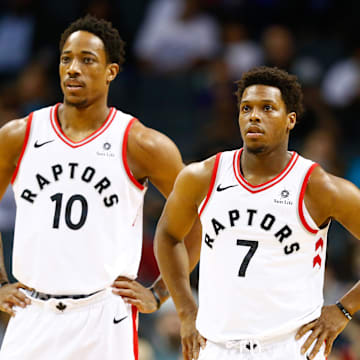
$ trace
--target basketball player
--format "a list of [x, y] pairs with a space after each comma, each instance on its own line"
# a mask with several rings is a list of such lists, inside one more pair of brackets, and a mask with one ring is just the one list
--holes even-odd
[[[157, 227], [155, 249], [161, 272], [176, 305], [182, 324], [181, 328], [184, 359], [218, 359], [227, 360], [254, 359], [259, 360], [324, 359], [330, 352], [334, 339], [344, 328], [354, 313], [360, 309], [360, 283], [341, 298], [337, 304], [323, 307], [323, 287], [327, 233], [331, 219], [335, 219], [360, 239], [360, 191], [350, 182], [327, 173], [317, 164], [288, 149], [289, 134], [303, 110], [301, 88], [295, 77], [277, 68], [261, 67], [246, 72], [238, 83], [239, 123], [244, 145], [242, 149], [222, 152], [204, 161], [190, 165], [180, 172]], [[182, 241], [199, 215], [202, 223], [202, 236], [199, 283], [199, 310], [191, 295], [188, 272], [188, 256]]]
[[172, 141], [162, 134], [143, 125], [132, 116], [107, 105], [109, 86], [117, 75], [124, 60], [124, 45], [117, 31], [108, 22], [87, 16], [72, 23], [61, 36], [59, 74], [65, 102], [36, 111], [25, 118], [11, 121], [0, 130], [0, 196], [12, 181], [17, 204], [17, 213], [13, 257], [13, 272], [19, 283], [9, 285], [1, 271], [0, 309], [12, 315], [0, 354], [0, 359], [13, 360], [138, 359], [136, 317], [136, 311], [154, 312], [167, 297], [166, 288], [160, 278], [151, 289], [146, 289], [135, 281], [141, 256], [143, 199], [149, 180], [167, 197], [178, 173], [184, 167], [179, 151]]

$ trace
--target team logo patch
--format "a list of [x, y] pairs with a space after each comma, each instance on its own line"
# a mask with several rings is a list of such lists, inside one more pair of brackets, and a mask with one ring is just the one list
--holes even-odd
[[274, 199], [274, 201], [276, 204], [287, 205], [293, 205], [293, 201], [291, 200], [290, 191], [286, 189], [283, 189], [280, 193], [278, 197]]
[[97, 155], [100, 156], [104, 157], [111, 158], [115, 157], [115, 155], [111, 150], [112, 146], [111, 143], [107, 142], [106, 142], [102, 145], [102, 149], [101, 150], [96, 152]]
[[61, 302], [59, 302], [56, 306], [56, 307], [58, 310], [63, 312], [66, 308], [67, 306]]
[[111, 144], [107, 142], [106, 141], [103, 145], [103, 149], [107, 151], [110, 150], [111, 146]]

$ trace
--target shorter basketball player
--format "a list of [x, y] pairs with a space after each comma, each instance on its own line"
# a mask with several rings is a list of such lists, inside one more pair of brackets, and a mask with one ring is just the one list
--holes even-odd
[[[295, 77], [277, 68], [259, 67], [246, 72], [238, 83], [239, 125], [244, 147], [238, 150], [222, 152], [204, 161], [192, 164], [182, 170], [168, 199], [157, 228], [155, 244], [156, 253], [162, 275], [174, 300], [180, 317], [184, 359], [221, 360], [254, 359], [258, 360], [323, 359], [329, 354], [334, 340], [360, 307], [360, 282], [334, 305], [323, 307], [323, 289], [327, 234], [331, 219], [335, 219], [360, 239], [360, 192], [356, 185], [327, 173], [317, 164], [288, 149], [289, 134], [303, 110], [301, 88]], [[202, 225], [199, 290], [199, 309], [195, 304], [189, 284], [188, 256], [182, 241], [199, 215]]]
[[17, 204], [17, 213], [13, 257], [13, 272], [19, 283], [7, 285], [5, 273], [0, 270], [0, 309], [13, 315], [7, 328], [0, 354], [0, 360], [120, 360], [138, 360], [137, 331], [137, 311], [154, 312], [167, 296], [166, 289], [160, 278], [149, 291], [135, 281], [141, 256], [143, 199], [150, 180], [165, 197], [169, 194], [178, 173], [183, 167], [181, 156], [175, 144], [166, 136], [141, 124], [135, 117], [107, 105], [109, 86], [118, 73], [124, 60], [124, 44], [117, 31], [109, 22], [86, 16], [69, 25], [61, 37], [59, 70], [61, 86], [64, 96], [63, 102], [36, 111], [22, 119], [11, 121], [0, 130], [0, 198], [11, 181]]

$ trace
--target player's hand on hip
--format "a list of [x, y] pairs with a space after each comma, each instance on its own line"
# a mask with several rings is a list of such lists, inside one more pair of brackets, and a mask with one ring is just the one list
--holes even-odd
[[181, 328], [182, 350], [184, 360], [196, 360], [199, 358], [200, 348], [205, 348], [206, 344], [206, 339], [201, 336], [197, 330], [195, 324], [196, 317], [190, 315], [190, 317], [181, 321]]
[[151, 313], [157, 310], [157, 303], [152, 292], [147, 288], [143, 286], [138, 282], [124, 277], [118, 277], [112, 285], [113, 289], [112, 292], [117, 295], [121, 296], [126, 303], [136, 306], [139, 312], [144, 313]]
[[19, 290], [20, 288], [31, 289], [18, 282], [13, 284], [6, 284], [0, 288], [0, 310], [9, 314], [12, 316], [15, 316], [15, 312], [13, 308], [14, 306], [18, 306], [24, 308], [32, 302], [24, 293]]
[[318, 319], [303, 326], [299, 329], [296, 335], [297, 340], [304, 336], [307, 332], [311, 331], [311, 333], [301, 348], [302, 355], [306, 352], [315, 340], [315, 345], [308, 358], [313, 359], [319, 351], [325, 341], [325, 352], [324, 350], [325, 357], [329, 356], [333, 343], [336, 338], [344, 329], [349, 321], [339, 310], [336, 305], [323, 306], [321, 315]]

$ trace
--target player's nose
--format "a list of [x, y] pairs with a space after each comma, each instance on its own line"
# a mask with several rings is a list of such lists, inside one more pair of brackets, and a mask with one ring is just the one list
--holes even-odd
[[73, 59], [68, 65], [67, 70], [67, 74], [71, 77], [73, 77], [81, 73], [80, 62], [75, 59]]
[[261, 120], [261, 119], [258, 109], [255, 107], [253, 107], [251, 111], [250, 116], [249, 118], [250, 122], [260, 122]]

